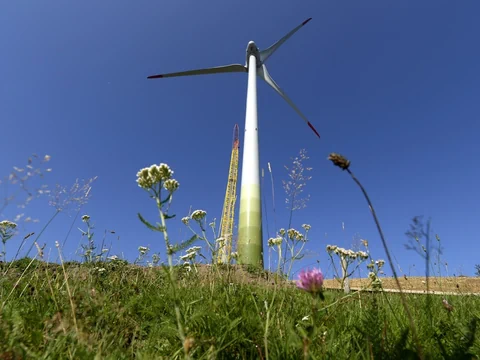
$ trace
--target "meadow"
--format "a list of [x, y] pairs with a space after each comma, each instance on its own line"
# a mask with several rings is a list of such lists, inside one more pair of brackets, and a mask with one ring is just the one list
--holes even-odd
[[[309, 269], [301, 272], [298, 279], [290, 279], [293, 262], [301, 259], [310, 226], [304, 223], [301, 230], [280, 229], [277, 236], [268, 240], [268, 246], [276, 250], [278, 268], [274, 271], [234, 263], [239, 254], [232, 252], [228, 264], [216, 264], [216, 254], [225, 244], [224, 239], [206, 236], [206, 212], [197, 209], [181, 220], [192, 231], [192, 238], [180, 243], [172, 242], [168, 234], [168, 223], [173, 217], [167, 212], [179, 186], [168, 164], [161, 164], [142, 169], [137, 173], [137, 182], [151, 197], [159, 222], [155, 222], [138, 213], [139, 221], [164, 239], [167, 260], [164, 264], [156, 254], [151, 255], [147, 247], [139, 247], [137, 261], [130, 263], [114, 255], [94, 238], [90, 216], [82, 215], [83, 228], [82, 261], [64, 259], [60, 242], [55, 244], [59, 262], [49, 262], [36, 238], [31, 245], [37, 255], [20, 258], [15, 257], [8, 261], [4, 249], [0, 266], [0, 359], [309, 359], [480, 359], [480, 336], [477, 328], [480, 317], [480, 297], [466, 294], [452, 295], [431, 294], [431, 290], [450, 290], [447, 279], [430, 275], [429, 234], [417, 218], [410, 232], [426, 262], [426, 277], [415, 285], [426, 287], [423, 294], [387, 292], [393, 288], [408, 290], [405, 281], [401, 282], [390, 260], [371, 258], [367, 240], [363, 241], [363, 249], [351, 250], [328, 244], [326, 248], [335, 270], [335, 280], [326, 280], [319, 270]], [[331, 154], [330, 159], [335, 165], [347, 171], [361, 188], [370, 207], [388, 258], [390, 253], [367, 193], [349, 169], [349, 161], [338, 154]], [[0, 233], [3, 244], [16, 235], [16, 223], [4, 219], [0, 224]], [[353, 279], [353, 274], [362, 265], [369, 270], [368, 279]], [[382, 276], [384, 266], [390, 266], [394, 277], [388, 280]], [[22, 245], [32, 239], [29, 233], [22, 241]]]

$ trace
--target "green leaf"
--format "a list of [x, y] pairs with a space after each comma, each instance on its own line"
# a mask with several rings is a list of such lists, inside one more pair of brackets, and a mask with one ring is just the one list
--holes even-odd
[[175, 213], [174, 215], [172, 215], [164, 214], [164, 219], [166, 220], [176, 217]]
[[151, 224], [146, 220], [144, 219], [140, 213], [138, 213], [138, 216], [142, 223], [144, 224], [150, 229], [154, 231], [159, 231], [158, 228], [157, 228]]
[[183, 242], [179, 244], [174, 245], [173, 248], [173, 252], [175, 253], [183, 250], [192, 244], [197, 240], [198, 237], [195, 233], [190, 239]]
[[162, 201], [159, 203], [162, 205], [166, 204], [170, 199], [172, 195], [170, 192], [169, 195]]

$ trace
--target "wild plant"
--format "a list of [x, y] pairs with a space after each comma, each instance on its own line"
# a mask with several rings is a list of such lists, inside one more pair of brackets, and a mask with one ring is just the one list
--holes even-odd
[[298, 288], [311, 294], [312, 296], [311, 314], [304, 317], [301, 323], [297, 325], [297, 329], [300, 333], [303, 341], [303, 355], [304, 359], [309, 359], [309, 347], [313, 339], [318, 338], [319, 325], [321, 322], [319, 317], [321, 308], [320, 310], [319, 302], [325, 300], [322, 287], [324, 278], [323, 274], [320, 269], [315, 268], [310, 270], [302, 270], [296, 283], [297, 287]]
[[268, 246], [275, 251], [275, 246], [277, 249], [278, 254], [277, 261], [277, 277], [280, 276], [281, 272], [282, 251], [282, 242], [284, 241], [283, 237], [285, 233], [285, 229], [281, 229], [278, 236], [274, 238], [270, 238], [268, 241]]
[[[327, 245], [326, 249], [336, 274], [336, 280], [339, 281], [341, 287], [346, 294], [350, 292], [348, 280], [355, 272], [366, 259], [368, 259], [369, 255], [367, 252], [361, 251], [356, 252], [350, 249], [345, 249], [336, 245]], [[333, 256], [334, 255], [338, 256], [340, 261], [341, 271], [341, 275], [337, 270]], [[354, 265], [353, 269], [349, 271], [349, 266]]]
[[328, 158], [335, 165], [348, 173], [361, 190], [366, 200], [380, 236], [384, 250], [385, 250], [389, 263], [392, 272], [397, 286], [400, 291], [401, 298], [403, 306], [408, 317], [411, 329], [418, 348], [419, 354], [422, 354], [421, 345], [418, 339], [417, 333], [414, 321], [407, 303], [405, 295], [403, 291], [394, 266], [392, 260], [384, 235], [372, 203], [364, 187], [352, 172], [350, 169], [351, 162], [342, 155], [335, 153], [331, 153]]
[[195, 272], [198, 272], [195, 261], [197, 255], [200, 255], [201, 247], [199, 246], [195, 246], [190, 248], [185, 251], [185, 255], [179, 257], [180, 260], [183, 261], [183, 266], [184, 266], [191, 271], [192, 265], [195, 270]]
[[[179, 300], [176, 287], [176, 282], [173, 264], [173, 256], [179, 251], [183, 250], [197, 240], [197, 235], [195, 234], [188, 240], [173, 245], [169, 239], [166, 222], [176, 216], [168, 214], [173, 198], [173, 194], [179, 187], [179, 182], [172, 178], [173, 172], [167, 164], [162, 163], [159, 165], [152, 164], [149, 168], [144, 168], [137, 172], [137, 182], [138, 186], [145, 190], [155, 202], [160, 218], [160, 223], [153, 225], [148, 221], [138, 212], [138, 216], [141, 222], [150, 230], [162, 233], [164, 238], [169, 267], [167, 273], [174, 298], [174, 302], [178, 333], [183, 345], [185, 358], [190, 358], [189, 352], [190, 348], [185, 346], [189, 338], [186, 337], [179, 305]], [[191, 218], [199, 223], [206, 217], [206, 212], [198, 210], [191, 214]], [[164, 192], [168, 194], [164, 197]]]
[[150, 248], [145, 246], [139, 246], [137, 250], [138, 250], [138, 254], [136, 260], [135, 258], [134, 263], [135, 265], [143, 263], [143, 262], [145, 259], [150, 250]]
[[[309, 159], [306, 149], [301, 149], [298, 156], [292, 159], [292, 164], [289, 166], [284, 166], [288, 174], [288, 180], [282, 180], [283, 187], [286, 194], [286, 198], [285, 200], [286, 206], [289, 211], [288, 229], [292, 228], [293, 212], [305, 208], [310, 198], [310, 195], [302, 196], [307, 183], [312, 177], [308, 174], [312, 169], [312, 167], [305, 167], [304, 162]], [[286, 263], [288, 260], [285, 255], [283, 259], [282, 271], [285, 270]], [[287, 254], [288, 242], [285, 242], [284, 254]]]
[[[304, 257], [303, 250], [308, 240], [308, 233], [311, 228], [310, 224], [303, 224], [302, 227], [305, 231], [305, 233], [301, 233], [301, 232], [293, 228], [287, 230], [283, 229], [280, 229], [277, 238], [269, 238], [268, 244], [270, 248], [277, 247], [278, 253], [277, 266], [279, 266], [281, 262], [282, 258], [282, 249], [280, 245], [285, 242], [285, 248], [289, 255], [289, 267], [285, 275], [287, 279], [289, 278], [295, 261], [300, 260]], [[276, 268], [279, 275], [280, 273], [280, 268]]]
[[0, 258], [4, 261], [6, 261], [6, 245], [7, 241], [11, 239], [16, 233], [17, 224], [13, 222], [6, 220], [2, 220], [4, 221], [0, 221], [0, 238], [2, 242], [2, 250], [0, 253]]
[[[20, 209], [25, 209], [32, 200], [50, 193], [48, 185], [44, 184], [35, 186], [32, 182], [37, 178], [43, 178], [45, 174], [51, 172], [52, 168], [44, 168], [51, 158], [48, 154], [41, 158], [36, 154], [32, 154], [28, 159], [27, 164], [22, 167], [15, 166], [8, 176], [4, 177], [0, 182], [5, 188], [5, 195], [0, 204], [0, 216], [9, 205], [14, 204]], [[25, 213], [15, 214], [14, 221], [18, 223], [23, 217], [23, 222], [38, 222], [38, 219], [33, 219], [29, 216], [25, 217]], [[15, 188], [19, 187], [10, 194], [10, 187]], [[23, 193], [24, 197], [21, 196]]]

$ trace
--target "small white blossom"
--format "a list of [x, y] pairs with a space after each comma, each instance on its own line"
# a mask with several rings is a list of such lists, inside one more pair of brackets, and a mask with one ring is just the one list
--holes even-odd
[[286, 232], [285, 229], [281, 228], [279, 231], [279, 234], [282, 236], [284, 236]]
[[191, 217], [193, 220], [200, 221], [204, 219], [206, 215], [206, 212], [203, 210], [195, 210], [191, 215]]
[[196, 246], [192, 247], [186, 250], [186, 253], [198, 253], [201, 249], [201, 247], [199, 246]]
[[141, 255], [145, 255], [149, 250], [149, 248], [144, 246], [139, 246], [138, 250]]
[[370, 256], [367, 255], [369, 254], [363, 251], [358, 251], [357, 253], [358, 257], [360, 257], [362, 259], [366, 259]]
[[173, 179], [169, 179], [164, 182], [164, 188], [171, 193], [172, 193], [177, 190], [179, 186], [179, 182], [177, 180]]
[[0, 221], [0, 228], [5, 229], [3, 230], [11, 229], [15, 229], [17, 226], [17, 224], [13, 222], [6, 220], [2, 220], [4, 221]]
[[186, 225], [190, 224], [189, 223], [190, 217], [184, 217], [180, 220]]
[[238, 259], [238, 252], [232, 252], [231, 254], [231, 258], [234, 259]]
[[311, 228], [312, 227], [308, 224], [303, 224], [302, 227], [303, 229], [304, 227], [305, 231], [309, 231]]
[[174, 172], [173, 172], [167, 164], [161, 163], [158, 167], [162, 180], [166, 180], [170, 179]]
[[117, 255], [113, 255], [107, 258], [108, 259], [112, 261], [118, 260], [118, 256]]
[[270, 238], [268, 241], [268, 246], [272, 247], [273, 246], [277, 245], [281, 245], [281, 244], [283, 240], [283, 238], [281, 237], [278, 237], [274, 238]]

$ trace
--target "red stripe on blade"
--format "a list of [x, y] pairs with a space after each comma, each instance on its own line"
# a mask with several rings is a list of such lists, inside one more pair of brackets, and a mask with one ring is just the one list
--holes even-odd
[[309, 21], [313, 19], [311, 18], [309, 18], [303, 22], [302, 25], [302, 26], [309, 22]]
[[308, 122], [308, 126], [314, 131], [316, 135], [320, 138], [320, 136], [318, 132], [317, 131], [310, 122]]

